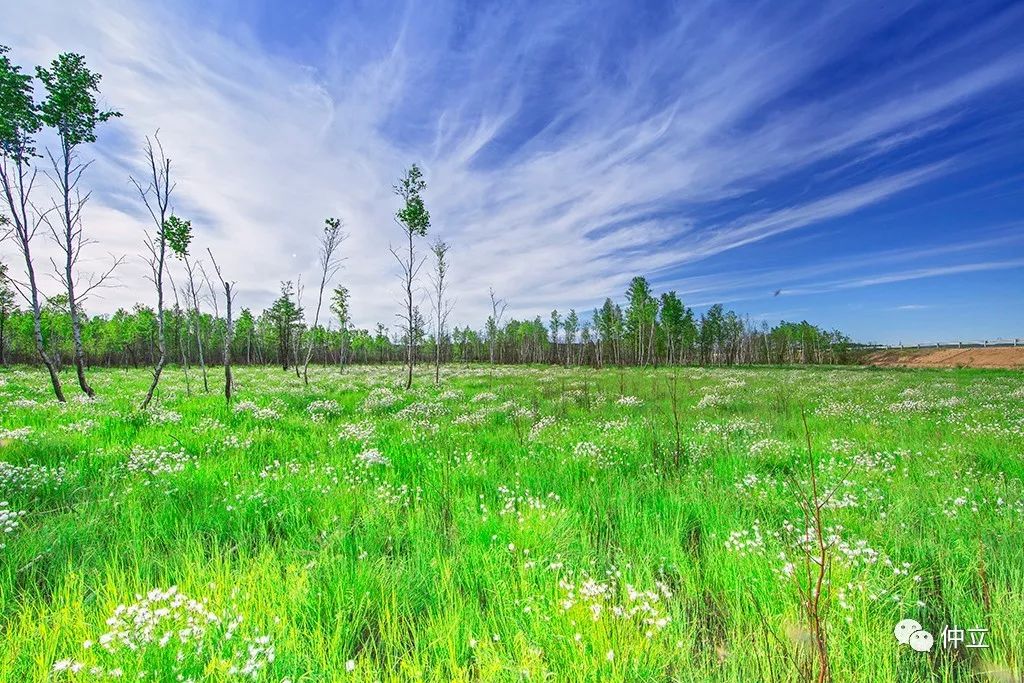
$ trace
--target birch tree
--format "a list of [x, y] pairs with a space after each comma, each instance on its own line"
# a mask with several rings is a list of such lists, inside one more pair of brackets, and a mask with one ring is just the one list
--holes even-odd
[[489, 288], [488, 291], [492, 312], [487, 322], [487, 329], [489, 345], [489, 357], [491, 364], [495, 363], [496, 357], [496, 344], [501, 328], [502, 319], [508, 303], [503, 299], [497, 298], [493, 288]]
[[96, 142], [96, 126], [122, 114], [115, 111], [104, 111], [97, 105], [96, 96], [101, 76], [88, 70], [83, 56], [72, 53], [63, 53], [53, 60], [49, 68], [37, 67], [36, 72], [48, 94], [39, 107], [39, 120], [56, 131], [59, 142], [58, 151], [46, 150], [53, 169], [51, 179], [57, 192], [52, 211], [44, 214], [53, 239], [63, 252], [63, 262], [59, 265], [52, 261], [56, 275], [66, 291], [71, 324], [76, 372], [80, 388], [91, 398], [95, 393], [85, 377], [85, 357], [81, 332], [81, 305], [90, 292], [102, 286], [124, 258], [116, 258], [108, 270], [91, 279], [79, 289], [74, 272], [83, 248], [92, 242], [84, 237], [82, 212], [89, 198], [89, 192], [82, 193], [80, 183], [91, 162], [82, 162], [78, 152], [81, 145]]
[[226, 404], [230, 407], [232, 398], [233, 380], [231, 365], [231, 352], [234, 329], [232, 314], [232, 306], [235, 283], [225, 280], [219, 266], [213, 256], [212, 252], [208, 247], [207, 251], [209, 255], [218, 279], [224, 291], [226, 306], [226, 322], [223, 346], [223, 362], [225, 377], [225, 396]]
[[209, 392], [208, 377], [203, 347], [202, 330], [202, 317], [199, 300], [199, 291], [196, 285], [196, 265], [190, 258], [186, 250], [182, 255], [187, 277], [187, 288], [183, 290], [186, 298], [186, 306], [190, 309], [188, 317], [191, 319], [193, 330], [197, 345], [197, 357], [201, 370], [205, 394]]
[[149, 278], [157, 291], [157, 334], [158, 356], [153, 371], [152, 382], [139, 409], [144, 410], [148, 408], [159, 382], [166, 360], [165, 314], [163, 281], [166, 269], [167, 250], [180, 257], [186, 255], [191, 237], [191, 227], [190, 223], [170, 213], [170, 201], [175, 185], [171, 178], [171, 160], [167, 158], [158, 136], [151, 139], [147, 136], [144, 151], [148, 168], [149, 178], [145, 186], [134, 178], [129, 178], [137, 190], [154, 224], [154, 232], [145, 231], [145, 245], [149, 255], [147, 260], [150, 270]]
[[339, 323], [340, 337], [339, 362], [339, 368], [343, 369], [346, 358], [348, 342], [350, 320], [349, 303], [349, 292], [347, 288], [339, 285], [333, 289], [330, 307]]
[[317, 302], [312, 329], [309, 339], [302, 371], [304, 383], [308, 386], [308, 368], [312, 356], [316, 330], [318, 325], [321, 311], [324, 290], [327, 284], [337, 273], [341, 266], [342, 259], [338, 257], [338, 249], [347, 236], [341, 229], [343, 224], [340, 219], [331, 217], [325, 220], [325, 225], [320, 237], [319, 262], [321, 273]]
[[566, 367], [574, 363], [574, 355], [573, 351], [577, 333], [579, 328], [579, 318], [576, 310], [571, 308], [564, 321], [563, 327], [565, 335], [566, 349]]
[[417, 328], [417, 313], [414, 309], [414, 289], [417, 276], [424, 260], [418, 260], [415, 251], [415, 239], [425, 237], [430, 224], [430, 216], [422, 198], [422, 193], [426, 188], [426, 183], [418, 166], [413, 164], [394, 187], [394, 192], [403, 200], [403, 206], [396, 214], [395, 219], [407, 240], [407, 251], [401, 254], [394, 247], [390, 247], [390, 251], [401, 267], [401, 278], [405, 296], [404, 311], [397, 316], [403, 323], [405, 334], [407, 373], [405, 388], [410, 389], [412, 385], [413, 369], [415, 361], [414, 352]]
[[558, 351], [559, 335], [559, 331], [561, 323], [561, 318], [556, 308], [550, 315], [550, 325], [551, 341], [553, 353], [553, 362], [558, 365], [559, 359]]
[[43, 126], [33, 94], [32, 78], [11, 62], [7, 55], [10, 49], [0, 44], [0, 181], [8, 214], [6, 221], [24, 261], [26, 281], [23, 285], [12, 279], [12, 283], [31, 308], [33, 323], [33, 341], [37, 353], [48, 372], [55, 396], [60, 403], [66, 401], [55, 362], [47, 350], [42, 331], [42, 304], [30, 246], [42, 221], [32, 206], [31, 197], [38, 171], [30, 164], [36, 156], [35, 136]]
[[448, 284], [446, 280], [449, 267], [449, 262], [447, 256], [451, 246], [442, 240], [438, 239], [431, 245], [431, 251], [434, 256], [434, 268], [431, 279], [433, 289], [432, 295], [435, 317], [435, 384], [439, 384], [439, 372], [442, 355], [442, 346], [445, 335], [445, 329], [453, 304], [447, 297]]

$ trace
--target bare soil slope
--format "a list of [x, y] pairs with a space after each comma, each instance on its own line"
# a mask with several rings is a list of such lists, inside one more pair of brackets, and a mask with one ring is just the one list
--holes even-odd
[[958, 367], [983, 368], [1024, 368], [1024, 347], [1010, 347], [921, 349], [892, 349], [870, 353], [865, 359], [865, 364], [883, 367], [933, 367], [937, 368]]

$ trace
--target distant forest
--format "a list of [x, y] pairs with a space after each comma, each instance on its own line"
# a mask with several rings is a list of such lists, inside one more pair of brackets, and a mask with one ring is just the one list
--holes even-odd
[[[826, 331], [807, 322], [782, 322], [776, 325], [757, 324], [717, 304], [698, 317], [672, 291], [655, 297], [645, 279], [638, 276], [629, 287], [625, 309], [609, 299], [589, 316], [580, 316], [574, 309], [528, 320], [504, 319], [504, 303], [495, 299], [494, 312], [478, 329], [454, 326], [439, 338], [414, 308], [414, 353], [416, 362], [433, 362], [440, 351], [440, 362], [543, 363], [590, 366], [685, 364], [697, 365], [839, 363], [852, 361], [854, 345], [839, 331]], [[371, 330], [350, 327], [347, 317], [348, 292], [342, 287], [333, 290], [331, 321], [313, 327], [304, 322], [305, 313], [292, 283], [283, 283], [280, 297], [259, 314], [243, 308], [234, 323], [230, 352], [235, 364], [278, 364], [286, 368], [302, 366], [307, 346], [312, 344], [312, 362], [327, 364], [406, 361], [406, 334], [379, 323]], [[139, 304], [128, 310], [119, 310], [111, 316], [82, 316], [82, 340], [88, 365], [132, 367], [154, 364], [159, 355], [157, 315], [153, 308]], [[176, 305], [164, 312], [168, 362], [193, 365], [223, 363], [226, 317], [202, 306], [214, 301], [214, 290], [202, 284], [207, 296], [198, 295], [199, 309]], [[0, 355], [4, 363], [38, 363], [31, 311], [17, 309], [13, 290], [6, 282], [0, 282]], [[59, 366], [73, 358], [72, 328], [65, 297], [50, 298], [42, 312], [42, 332], [51, 355]]]

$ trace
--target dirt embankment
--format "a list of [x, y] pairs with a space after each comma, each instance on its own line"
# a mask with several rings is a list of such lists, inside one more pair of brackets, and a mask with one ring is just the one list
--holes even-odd
[[1016, 347], [987, 347], [924, 349], [891, 349], [872, 352], [865, 357], [863, 362], [867, 365], [883, 367], [921, 367], [944, 368], [958, 367], [981, 368], [1024, 368], [1024, 346]]

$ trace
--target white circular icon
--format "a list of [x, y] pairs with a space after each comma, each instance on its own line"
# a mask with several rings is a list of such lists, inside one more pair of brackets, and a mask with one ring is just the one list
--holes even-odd
[[896, 624], [894, 631], [895, 637], [899, 643], [905, 645], [909, 644], [911, 636], [916, 632], [922, 631], [922, 627], [920, 623], [912, 619], [905, 619]]
[[931, 650], [933, 645], [934, 640], [932, 634], [923, 630], [918, 630], [910, 636], [909, 644], [912, 649], [918, 652], [927, 652]]

